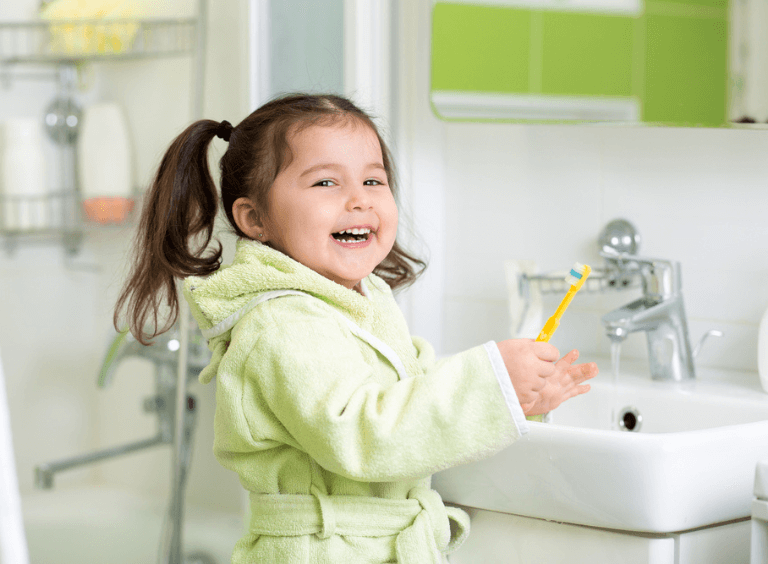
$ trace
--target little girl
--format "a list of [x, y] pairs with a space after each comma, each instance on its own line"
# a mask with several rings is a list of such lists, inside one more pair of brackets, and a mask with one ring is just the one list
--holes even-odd
[[[233, 127], [227, 122], [197, 121], [176, 138], [162, 160], [141, 217], [135, 266], [117, 304], [116, 321], [124, 311], [132, 333], [144, 342], [168, 329], [179, 313], [175, 278], [185, 278], [184, 294], [214, 356], [199, 378], [204, 384], [217, 377], [214, 452], [221, 464], [237, 473], [251, 500], [250, 531], [235, 545], [232, 563], [438, 563], [465, 540], [469, 525], [468, 515], [445, 505], [429, 484], [433, 472], [495, 454], [529, 431], [525, 416], [546, 413], [567, 399], [590, 389], [582, 383], [598, 373], [594, 363], [575, 365], [577, 350], [560, 359], [553, 345], [526, 340], [493, 341], [439, 361], [428, 343], [411, 335], [391, 293], [413, 281], [425, 264], [406, 253], [396, 242], [398, 218], [392, 159], [371, 118], [348, 100], [334, 95], [290, 95], [271, 101]], [[208, 167], [207, 148], [215, 135], [230, 142], [221, 160], [221, 198], [228, 220], [239, 237], [234, 263], [221, 268], [221, 246], [209, 251], [219, 197]], [[160, 322], [166, 309], [171, 308], [165, 324]]]

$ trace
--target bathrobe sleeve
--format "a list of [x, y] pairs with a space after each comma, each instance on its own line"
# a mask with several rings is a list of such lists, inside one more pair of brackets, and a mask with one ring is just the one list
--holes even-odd
[[[307, 453], [326, 470], [359, 481], [390, 481], [424, 477], [443, 469], [489, 456], [509, 445], [521, 435], [503, 393], [486, 346], [479, 346], [436, 363], [420, 359], [422, 373], [400, 380], [388, 360], [363, 349], [371, 346], [352, 335], [342, 322], [327, 314], [277, 319], [260, 333], [245, 362], [245, 383], [252, 388], [252, 409], [261, 412], [260, 417], [274, 418], [285, 431], [282, 441]], [[256, 437], [260, 431], [250, 420], [251, 432]]]
[[[497, 345], [494, 341], [488, 341], [483, 347], [488, 355], [492, 367], [509, 412], [513, 419], [520, 434], [527, 434], [529, 430], [528, 422], [521, 406], [515, 390], [511, 382], [502, 357]], [[419, 364], [423, 372], [436, 371], [438, 362], [433, 348], [429, 342], [420, 337], [413, 337], [412, 341], [416, 352]]]

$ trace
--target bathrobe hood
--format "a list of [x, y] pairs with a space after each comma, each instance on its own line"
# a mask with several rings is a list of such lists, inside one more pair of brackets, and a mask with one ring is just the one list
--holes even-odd
[[[233, 263], [222, 267], [213, 274], [205, 277], [190, 276], [184, 282], [184, 294], [195, 318], [213, 353], [211, 364], [200, 374], [200, 382], [207, 383], [214, 376], [230, 339], [232, 328], [256, 303], [260, 295], [269, 292], [284, 290], [301, 291], [316, 297], [327, 303], [359, 325], [381, 330], [386, 329], [372, 305], [370, 299], [321, 275], [279, 251], [257, 241], [242, 238], [237, 241], [236, 253]], [[380, 278], [372, 274], [362, 282], [364, 294], [370, 285], [387, 294], [391, 293], [389, 286]]]

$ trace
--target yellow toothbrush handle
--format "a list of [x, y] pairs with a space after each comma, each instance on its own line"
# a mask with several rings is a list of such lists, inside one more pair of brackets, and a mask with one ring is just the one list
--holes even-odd
[[553, 316], [549, 318], [536, 340], [539, 341], [548, 342], [560, 323], [560, 319], [578, 290], [575, 286], [571, 286], [571, 287], [561, 302]]
[[560, 317], [556, 314], [548, 319], [540, 333], [536, 339], [536, 341], [543, 342], [548, 342], [552, 335], [555, 331], [559, 325], [560, 321]]

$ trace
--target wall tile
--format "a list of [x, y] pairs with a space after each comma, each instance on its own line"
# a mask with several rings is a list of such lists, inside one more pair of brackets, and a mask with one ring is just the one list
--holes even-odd
[[509, 338], [509, 319], [506, 302], [502, 300], [471, 298], [454, 298], [448, 297], [445, 301], [445, 318], [449, 320], [446, 324], [444, 332], [444, 354], [449, 355], [482, 344], [491, 340], [500, 341]]
[[[540, 261], [543, 269], [566, 269], [585, 251], [583, 243], [596, 234], [593, 224], [598, 212], [600, 199], [598, 153], [587, 148], [591, 145], [599, 146], [600, 138], [587, 128], [576, 128], [585, 139], [577, 142], [579, 134], [564, 127], [543, 127], [451, 124], [446, 127], [447, 135], [446, 163], [450, 163], [446, 177], [448, 194], [447, 201], [447, 293], [502, 297], [506, 293], [500, 259], [533, 259]], [[581, 148], [574, 152], [568, 148], [575, 144]]]

